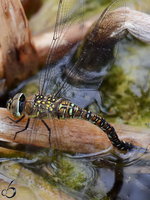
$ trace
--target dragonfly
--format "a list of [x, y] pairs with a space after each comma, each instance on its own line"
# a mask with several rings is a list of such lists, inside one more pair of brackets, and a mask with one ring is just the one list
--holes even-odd
[[[39, 93], [29, 97], [26, 97], [24, 93], [18, 93], [12, 98], [7, 102], [7, 108], [14, 116], [18, 118], [15, 122], [18, 123], [26, 116], [28, 116], [26, 125], [23, 129], [19, 131], [14, 134], [14, 140], [16, 139], [17, 135], [24, 132], [29, 126], [31, 118], [37, 119], [41, 121], [46, 128], [48, 133], [48, 137], [50, 146], [51, 146], [51, 127], [46, 123], [45, 119], [54, 118], [66, 120], [65, 119], [73, 118], [85, 120], [90, 122], [101, 129], [107, 136], [111, 142], [113, 146], [119, 150], [126, 151], [131, 150], [134, 146], [133, 144], [120, 140], [114, 127], [109, 123], [105, 119], [99, 115], [79, 106], [63, 96], [63, 94], [68, 88], [67, 78], [61, 83], [59, 89], [53, 93], [48, 93], [49, 89], [51, 83], [50, 80], [53, 76], [54, 72], [54, 68], [49, 66], [51, 62], [52, 64], [52, 59], [55, 53], [59, 43], [65, 32], [71, 24], [69, 21], [70, 14], [66, 15], [65, 11], [66, 9], [66, 5], [69, 4], [70, 0], [59, 0], [55, 26], [53, 38], [51, 43], [46, 62], [46, 69], [40, 74], [39, 83]], [[84, 45], [91, 44], [98, 32], [102, 27], [103, 22], [110, 13], [112, 8], [119, 4], [117, 0], [108, 6], [102, 13], [96, 22], [90, 34], [87, 34], [87, 38], [89, 43]], [[81, 65], [86, 64], [87, 54], [83, 51], [76, 62], [70, 67], [67, 63], [66, 67], [68, 75], [73, 77], [81, 75], [77, 72]], [[64, 15], [68, 22], [63, 22]], [[84, 4], [84, 0], [80, 0], [80, 4]], [[94, 52], [98, 49], [95, 49], [94, 51]], [[100, 80], [98, 85], [99, 87]], [[105, 59], [102, 60], [105, 61]]]

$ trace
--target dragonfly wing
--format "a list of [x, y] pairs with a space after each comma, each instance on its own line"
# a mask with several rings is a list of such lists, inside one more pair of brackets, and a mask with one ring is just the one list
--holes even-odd
[[[53, 62], [53, 58], [54, 58], [56, 53], [59, 45], [62, 45], [62, 52], [63, 50], [63, 37], [64, 35], [72, 24], [78, 21], [79, 17], [78, 18], [78, 14], [82, 13], [83, 5], [84, 0], [59, 0], [58, 3], [58, 7], [56, 17], [56, 22], [55, 24], [53, 37], [51, 42], [47, 58], [46, 63], [46, 69], [40, 74], [39, 85], [39, 93], [44, 95], [46, 94], [48, 89], [51, 84], [51, 78], [52, 78], [54, 74], [53, 67], [54, 65], [55, 66], [57, 62]], [[72, 43], [68, 43], [64, 45], [71, 46], [72, 46]], [[51, 66], [49, 65], [53, 63], [53, 66]]]
[[[120, 39], [123, 33], [122, 33], [126, 18], [126, 9], [124, 1], [117, 0], [110, 4], [102, 13], [97, 20], [93, 25], [90, 30], [87, 34], [84, 41], [81, 44], [78, 50], [73, 52], [73, 57], [77, 57], [77, 61], [74, 63], [70, 62], [66, 63], [63, 72], [60, 71], [57, 75], [58, 83], [60, 86], [56, 93], [55, 91], [56, 96], [60, 96], [69, 99], [74, 103], [82, 107], [85, 107], [95, 101], [98, 102], [99, 107], [101, 107], [101, 100], [98, 90], [102, 82], [108, 71], [114, 62], [114, 58], [116, 57], [115, 48], [117, 43]], [[116, 13], [118, 14], [120, 7], [125, 7], [120, 12], [120, 18], [117, 19]], [[61, 74], [61, 78], [58, 78], [59, 74]], [[80, 50], [80, 56], [78, 56], [79, 52]]]

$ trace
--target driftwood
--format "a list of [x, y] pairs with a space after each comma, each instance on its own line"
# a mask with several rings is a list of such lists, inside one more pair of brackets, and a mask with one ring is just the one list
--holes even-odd
[[3, 70], [1, 70], [5, 76], [4, 78], [0, 73], [0, 77], [6, 79], [6, 83], [8, 87], [11, 87], [15, 80], [17, 82], [27, 78], [31, 74], [35, 73], [38, 64], [37, 60], [37, 56], [38, 56], [34, 48], [31, 43], [29, 28], [27, 19], [26, 19], [24, 11], [20, 1], [18, 0], [14, 0], [8, 1], [2, 0], [0, 3], [0, 27], [4, 27], [0, 29], [1, 38], [0, 36], [1, 51], [2, 51]]
[[[74, 119], [60, 120], [56, 119], [54, 120], [50, 119], [45, 121], [51, 128], [51, 146], [52, 148], [70, 152], [87, 153], [93, 153], [101, 151], [110, 148], [111, 144], [104, 132], [94, 125], [89, 122], [82, 120], [78, 119]], [[40, 121], [32, 122], [31, 123], [27, 130], [23, 132], [18, 134], [14, 141], [14, 135], [16, 131], [20, 131], [25, 127], [27, 118], [18, 123], [17, 124], [11, 121], [8, 117], [14, 119], [12, 115], [5, 109], [1, 108], [0, 111], [0, 139], [5, 141], [14, 142], [22, 144], [29, 144], [41, 147], [45, 147], [50, 148], [48, 137], [48, 132], [47, 130]], [[114, 126], [120, 138], [121, 139], [133, 143], [133, 144], [144, 148], [148, 148], [150, 144], [150, 129], [146, 128], [135, 127], [124, 125], [115, 125]], [[31, 129], [35, 127], [34, 131]]]
[[[21, 4], [19, 0], [0, 0], [0, 27], [4, 27], [0, 29], [0, 88], [1, 88], [0, 92], [3, 93], [6, 89], [10, 88], [15, 84], [25, 79], [35, 73], [39, 69], [40, 65], [44, 63], [53, 33], [45, 33], [38, 36], [32, 36], [29, 29], [28, 22]], [[121, 8], [113, 11], [113, 16], [108, 14], [108, 18], [103, 22], [107, 22], [111, 19], [115, 20], [110, 24], [118, 23], [118, 19], [121, 13], [126, 14], [126, 22], [121, 25], [118, 30], [111, 32], [113, 33], [108, 36], [117, 38], [116, 36], [118, 33], [118, 41], [120, 38], [120, 33], [123, 33], [122, 38], [129, 32], [130, 33], [137, 38], [145, 42], [150, 42], [150, 16], [146, 14], [126, 8]], [[60, 43], [56, 53], [56, 57], [52, 59], [57, 59], [64, 55], [68, 50], [68, 43], [72, 43], [72, 45], [77, 42], [84, 38], [85, 34], [89, 29], [93, 22], [91, 19], [90, 21], [86, 22], [82, 30], [80, 25], [73, 25]], [[104, 25], [107, 34], [108, 30], [106, 29], [110, 27]], [[108, 40], [107, 36], [105, 39]]]

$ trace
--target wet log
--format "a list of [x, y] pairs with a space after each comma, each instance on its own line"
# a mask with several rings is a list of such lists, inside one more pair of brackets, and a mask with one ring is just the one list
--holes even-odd
[[[18, 134], [15, 140], [14, 139], [15, 132], [22, 130], [25, 126], [27, 121], [27, 117], [20, 122], [16, 124], [7, 117], [14, 119], [12, 115], [5, 109], [1, 107], [0, 112], [0, 140], [11, 142], [15, 142], [21, 144], [28, 144], [40, 147], [50, 148], [58, 149], [62, 151], [84, 153], [93, 153], [101, 151], [110, 148], [111, 144], [104, 132], [94, 125], [87, 121], [79, 119], [65, 119], [67, 120], [49, 119], [45, 120], [48, 125], [51, 129], [51, 146], [49, 140], [49, 136], [48, 131], [44, 125], [38, 120], [32, 120], [27, 130], [22, 132]], [[144, 148], [148, 148], [150, 144], [150, 129], [146, 128], [135, 127], [124, 125], [119, 125], [115, 124], [114, 126], [120, 138], [121, 139], [133, 143], [133, 144]]]
[[[45, 61], [52, 37], [53, 33], [46, 33], [36, 36], [32, 36], [29, 29], [28, 22], [21, 4], [19, 0], [0, 0], [0, 27], [4, 27], [0, 29], [0, 79], [1, 95], [7, 89], [12, 87], [15, 84], [29, 77], [36, 72], [39, 68]], [[145, 42], [150, 42], [150, 16], [144, 13], [132, 10], [128, 8], [119, 8], [107, 16], [103, 23], [104, 30], [103, 35], [107, 34], [110, 27], [104, 25], [110, 20], [112, 25], [118, 23], [121, 13], [127, 15], [121, 19], [126, 20], [125, 23], [120, 22], [122, 26], [117, 27], [116, 31], [112, 29], [113, 32], [109, 32], [108, 37], [114, 37], [120, 39], [120, 32], [121, 34], [121, 38], [124, 38], [128, 32], [137, 38]], [[86, 21], [82, 29], [80, 25], [73, 25], [67, 33], [57, 48], [56, 55], [53, 59], [57, 59], [64, 55], [72, 46], [74, 44], [83, 39], [90, 26], [93, 24], [94, 20]], [[106, 36], [105, 40], [109, 39]], [[68, 44], [73, 44], [69, 46]]]

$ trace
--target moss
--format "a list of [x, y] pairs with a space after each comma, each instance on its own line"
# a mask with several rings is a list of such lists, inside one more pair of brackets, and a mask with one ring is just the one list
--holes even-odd
[[[123, 43], [122, 51], [120, 56], [120, 60], [117, 65], [113, 66], [103, 84], [101, 89], [104, 95], [104, 101], [110, 113], [114, 115], [105, 117], [110, 121], [118, 123], [123, 123], [133, 125], [142, 126], [146, 126], [146, 123], [149, 122], [150, 114], [149, 110], [150, 100], [150, 82], [149, 84], [150, 73], [148, 69], [150, 63], [144, 63], [142, 60], [146, 59], [146, 51], [149, 52], [149, 47], [136, 41], [130, 43], [132, 44], [128, 44], [127, 40], [126, 43]], [[131, 45], [131, 47], [129, 46], [127, 45]], [[141, 54], [143, 57], [142, 59]]]
[[81, 164], [74, 161], [73, 162], [70, 160], [65, 158], [61, 158], [58, 163], [58, 167], [55, 175], [60, 179], [61, 184], [62, 184], [72, 189], [79, 190], [80, 190], [85, 186], [87, 178], [87, 175], [85, 169], [82, 168], [86, 166], [84, 166]]

